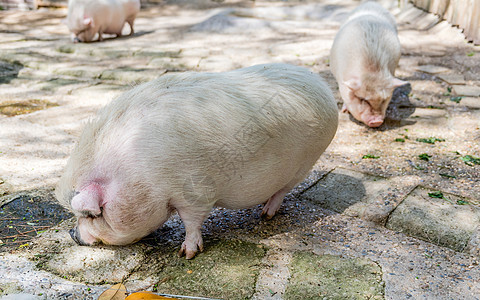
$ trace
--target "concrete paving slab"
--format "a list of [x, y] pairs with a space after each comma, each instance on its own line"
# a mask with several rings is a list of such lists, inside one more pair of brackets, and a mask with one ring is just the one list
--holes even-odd
[[460, 101], [461, 105], [463, 105], [473, 109], [480, 109], [480, 98], [476, 97], [472, 97], [468, 96], [467, 97], [463, 97]]
[[431, 132], [434, 134], [433, 130], [437, 130], [439, 124], [445, 123], [447, 119], [447, 115], [446, 111], [442, 109], [430, 108], [419, 108], [417, 107], [414, 113], [406, 119], [415, 123], [416, 127], [420, 130], [425, 129], [423, 130], [427, 132]]
[[417, 69], [417, 70], [425, 73], [432, 74], [436, 74], [449, 72], [452, 70], [450, 69], [445, 67], [433, 65], [422, 65], [415, 68]]
[[480, 287], [476, 282], [480, 275], [479, 260], [469, 255], [456, 252], [447, 248], [437, 246], [414, 238], [410, 238], [400, 233], [394, 231], [373, 227], [357, 218], [347, 218], [333, 215], [318, 221], [312, 229], [316, 229], [315, 234], [312, 238], [313, 252], [319, 255], [331, 254], [346, 257], [359, 257], [372, 260], [381, 266], [382, 272], [382, 278], [385, 283], [385, 299], [477, 299]]
[[198, 255], [192, 260], [186, 260], [177, 256], [177, 248], [158, 249], [150, 252], [150, 257], [139, 265], [134, 275], [128, 278], [125, 284], [129, 286], [130, 281], [150, 279], [151, 286], [143, 288], [150, 288], [160, 293], [190, 296], [198, 296], [223, 299], [244, 299], [251, 298], [255, 291], [255, 283], [262, 266], [261, 262], [266, 250], [264, 246], [239, 240], [213, 240], [205, 246], [204, 253]]
[[[72, 282], [45, 271], [38, 271], [36, 268], [36, 263], [29, 260], [23, 256], [14, 254], [0, 253], [0, 273], [1, 295], [8, 295], [22, 293], [22, 292], [30, 296], [35, 296], [39, 299], [57, 299], [70, 297], [74, 299], [96, 299], [108, 286], [89, 285], [84, 283]], [[14, 300], [17, 296], [12, 296]]]
[[[0, 197], [1, 197], [8, 194], [12, 192], [12, 186], [4, 180], [0, 178]], [[6, 202], [5, 200], [5, 202], [2, 200], [4, 199], [0, 200], [0, 206], [3, 206]]]
[[437, 76], [439, 78], [447, 83], [451, 85], [462, 85], [466, 84], [464, 76], [459, 74], [442, 74]]
[[94, 79], [99, 78], [104, 70], [104, 67], [81, 66], [73, 66], [67, 63], [68, 64], [58, 64], [52, 69], [52, 73], [58, 75], [85, 78]]
[[331, 172], [304, 193], [301, 196], [324, 208], [328, 209], [351, 216], [356, 216], [366, 220], [375, 222], [381, 224], [385, 223], [389, 215], [396, 207], [416, 186], [420, 182], [420, 178], [413, 176], [409, 177], [405, 176], [389, 179], [340, 168], [338, 168]]
[[48, 241], [41, 239], [42, 247], [32, 250], [35, 254], [30, 259], [36, 263], [36, 268], [40, 270], [44, 270], [68, 280], [76, 282], [87, 282], [91, 284], [104, 284], [122, 282], [145, 258], [145, 247], [138, 246], [130, 247], [91, 247], [79, 246], [71, 240], [68, 231], [62, 230], [58, 236], [50, 235]]
[[366, 259], [359, 259], [343, 258], [338, 256], [328, 255], [319, 256], [308, 252], [296, 252], [293, 257], [290, 267], [291, 278], [284, 295], [284, 299], [370, 299], [384, 299], [384, 288], [382, 280], [382, 272], [379, 266], [373, 262]]
[[146, 82], [154, 79], [164, 72], [152, 71], [144, 69], [121, 68], [117, 69], [107, 70], [103, 71], [99, 77], [100, 79], [105, 80], [109, 80], [133, 84], [138, 84]]
[[278, 251], [278, 249], [269, 249], [266, 255], [262, 261], [264, 268], [261, 269], [256, 284], [256, 292], [251, 299], [282, 299], [286, 288], [289, 283], [289, 279], [291, 276], [289, 268], [292, 260], [292, 253], [285, 251]]
[[409, 235], [423, 239], [432, 243], [451, 248], [458, 251], [464, 251], [475, 233], [480, 229], [480, 209], [469, 204], [469, 199], [462, 198], [449, 194], [421, 187], [417, 187], [395, 210], [391, 215], [386, 225], [390, 229], [403, 232]]
[[476, 86], [470, 86], [454, 85], [453, 88], [454, 93], [459, 96], [463, 96], [478, 97], [480, 96], [480, 87]]

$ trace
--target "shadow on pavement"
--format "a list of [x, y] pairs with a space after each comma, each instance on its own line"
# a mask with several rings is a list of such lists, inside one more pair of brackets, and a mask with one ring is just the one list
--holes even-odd
[[19, 76], [18, 75], [19, 71], [23, 68], [23, 65], [19, 64], [13, 64], [2, 61], [0, 61], [0, 84], [8, 84], [12, 80]]

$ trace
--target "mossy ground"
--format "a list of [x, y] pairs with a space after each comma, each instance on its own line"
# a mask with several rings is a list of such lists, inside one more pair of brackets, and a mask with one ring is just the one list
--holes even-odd
[[158, 293], [166, 293], [217, 298], [228, 299], [247, 299], [251, 297], [255, 291], [255, 283], [261, 267], [261, 261], [265, 254], [265, 250], [262, 246], [255, 244], [237, 240], [221, 240], [208, 243], [204, 252], [199, 254], [192, 260], [187, 260], [183, 257], [179, 259], [174, 252], [165, 259], [165, 264], [162, 270], [158, 274], [159, 281], [154, 288]]
[[312, 253], [304, 252], [298, 252], [294, 254], [292, 262], [290, 266], [291, 277], [290, 282], [286, 290], [284, 299], [374, 299], [383, 299], [384, 293], [384, 285], [382, 281], [382, 273], [380, 267], [373, 262], [365, 259], [352, 259], [329, 255], [318, 256]]

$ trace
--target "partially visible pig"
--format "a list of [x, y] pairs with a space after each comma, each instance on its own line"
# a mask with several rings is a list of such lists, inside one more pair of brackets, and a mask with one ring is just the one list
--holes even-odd
[[392, 15], [380, 5], [374, 2], [367, 2], [356, 8], [348, 19], [342, 26], [336, 36], [330, 54], [330, 67], [338, 83], [341, 96], [344, 102], [342, 112], [350, 112], [354, 118], [371, 127], [379, 127], [384, 121], [386, 110], [391, 99], [393, 90], [397, 87], [408, 83], [394, 77], [395, 70], [401, 55], [401, 46], [397, 36], [396, 24]]
[[134, 34], [133, 24], [137, 14], [140, 9], [140, 0], [68, 0], [68, 11], [66, 23], [70, 31], [73, 33], [75, 42], [92, 42], [97, 32], [99, 41], [103, 40], [102, 34], [115, 34], [120, 37], [126, 21], [130, 26], [130, 35]]
[[186, 236], [179, 253], [189, 259], [204, 247], [200, 228], [214, 206], [241, 209], [264, 203], [263, 214], [268, 218], [273, 217], [288, 192], [303, 179], [334, 137], [338, 122], [338, 112], [332, 92], [320, 77], [303, 68], [284, 64], [267, 64], [221, 73], [189, 73], [166, 75], [128, 91], [101, 110], [95, 119], [87, 124], [69, 160], [56, 190], [57, 199], [78, 217], [77, 227], [71, 230], [72, 238], [81, 245], [90, 245], [100, 242], [118, 245], [133, 243], [157, 229], [166, 221], [175, 209], [185, 224]]

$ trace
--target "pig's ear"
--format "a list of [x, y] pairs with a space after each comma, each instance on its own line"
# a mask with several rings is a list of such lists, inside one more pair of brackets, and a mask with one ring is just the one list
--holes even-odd
[[83, 24], [86, 26], [92, 26], [93, 24], [93, 19], [89, 17], [87, 17], [85, 16], [83, 20]]
[[100, 204], [102, 200], [100, 195], [97, 190], [93, 189], [87, 189], [89, 190], [84, 190], [80, 192], [73, 197], [71, 201], [71, 206], [74, 211], [80, 213], [81, 215], [92, 216], [97, 216], [101, 215], [101, 211]]
[[408, 84], [408, 82], [406, 81], [404, 81], [394, 77], [391, 82], [391, 87], [395, 88], [398, 87], [402, 86], [406, 84]]
[[355, 78], [348, 80], [343, 82], [345, 85], [353, 91], [356, 91], [360, 89], [361, 85], [361, 81], [359, 79]]

